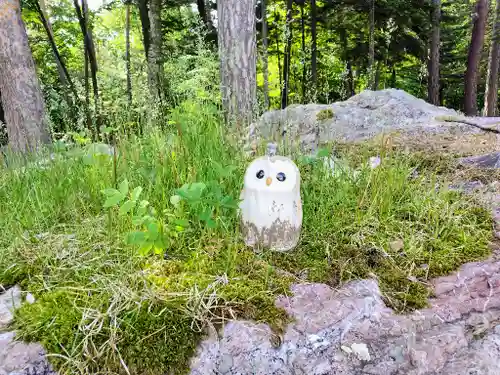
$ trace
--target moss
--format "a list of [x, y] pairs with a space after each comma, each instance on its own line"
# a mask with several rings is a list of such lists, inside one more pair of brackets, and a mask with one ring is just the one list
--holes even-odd
[[[164, 303], [148, 304], [143, 302], [140, 307], [119, 313], [113, 320], [106, 313], [110, 308], [109, 295], [78, 293], [60, 290], [43, 294], [33, 305], [25, 304], [16, 312], [16, 328], [20, 331], [22, 340], [40, 342], [49, 353], [66, 356], [69, 350], [80, 350], [88, 373], [107, 371], [115, 373], [125, 373], [119, 356], [133, 373], [150, 374], [184, 374], [188, 366], [188, 361], [192, 356], [201, 337], [201, 333], [194, 331], [191, 326], [192, 320], [175, 306]], [[73, 373], [65, 360], [58, 356], [51, 356], [50, 359], [54, 365], [65, 373]], [[81, 329], [81, 325], [87, 325], [87, 330], [97, 329], [101, 326], [102, 331], [91, 334]], [[119, 325], [112, 335], [113, 342], [106, 341], [115, 322]], [[98, 355], [103, 346], [112, 346], [113, 350], [108, 351], [106, 355]], [[85, 320], [82, 314], [85, 310], [98, 312]], [[88, 345], [85, 349], [81, 346], [85, 341]], [[95, 317], [102, 320], [93, 321]]]
[[331, 119], [334, 117], [334, 113], [332, 109], [323, 109], [318, 112], [316, 116], [317, 121], [322, 121], [326, 120]]

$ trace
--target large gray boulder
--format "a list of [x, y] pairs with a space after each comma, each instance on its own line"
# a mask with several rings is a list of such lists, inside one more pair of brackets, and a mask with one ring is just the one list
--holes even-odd
[[367, 139], [379, 134], [391, 132], [398, 130], [413, 133], [421, 131], [439, 131], [444, 128], [457, 127], [472, 130], [470, 126], [440, 121], [441, 117], [462, 117], [455, 110], [434, 106], [401, 90], [395, 89], [387, 89], [379, 91], [367, 90], [345, 101], [326, 105], [315, 104], [301, 105], [292, 105], [283, 110], [275, 110], [264, 113], [258, 121], [250, 126], [248, 132], [247, 147], [251, 147], [252, 143], [263, 141], [283, 141], [287, 143], [300, 144], [301, 149], [310, 151], [316, 149], [319, 143], [335, 140], [354, 141]]

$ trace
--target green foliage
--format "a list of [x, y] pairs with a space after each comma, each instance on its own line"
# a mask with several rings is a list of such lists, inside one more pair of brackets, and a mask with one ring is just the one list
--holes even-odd
[[[398, 152], [382, 153], [382, 164], [372, 171], [366, 162], [376, 149], [365, 149], [359, 145], [350, 149], [337, 147], [346, 165], [331, 175], [322, 162], [331, 153], [324, 148], [313, 158], [297, 158], [301, 171], [304, 214], [303, 232], [298, 248], [289, 254], [255, 253], [245, 248], [240, 237], [236, 206], [244, 172], [248, 162], [223, 134], [220, 119], [211, 104], [187, 101], [172, 114], [172, 122], [182, 124], [182, 137], [175, 126], [168, 131], [151, 130], [142, 137], [131, 136], [118, 138], [116, 162], [86, 163], [89, 145], [67, 145], [50, 164], [41, 168], [35, 164], [24, 169], [4, 169], [0, 175], [0, 221], [4, 234], [0, 239], [0, 283], [19, 283], [36, 296], [36, 302], [18, 311], [16, 323], [22, 338], [41, 342], [56, 357], [50, 357], [63, 373], [102, 371], [124, 373], [124, 363], [131, 373], [163, 374], [167, 371], [183, 373], [205, 326], [234, 318], [252, 319], [269, 323], [279, 335], [289, 320], [285, 313], [274, 306], [275, 297], [289, 292], [290, 284], [302, 280], [325, 282], [333, 286], [352, 279], [371, 277], [378, 278], [387, 303], [398, 311], [408, 311], [425, 305], [429, 292], [426, 285], [429, 278], [449, 273], [464, 262], [483, 258], [487, 253], [492, 220], [485, 211], [463, 196], [435, 187], [438, 181], [444, 187], [445, 181], [431, 173], [431, 164], [418, 165], [418, 158]], [[414, 179], [411, 172], [418, 166], [422, 176]], [[115, 167], [118, 186], [114, 187]]]

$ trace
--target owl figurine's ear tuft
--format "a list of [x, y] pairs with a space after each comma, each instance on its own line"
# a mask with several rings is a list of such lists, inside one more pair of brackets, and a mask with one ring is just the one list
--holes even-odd
[[266, 155], [270, 157], [275, 156], [277, 152], [277, 143], [274, 143], [270, 142], [269, 144], [268, 142], [267, 148]]

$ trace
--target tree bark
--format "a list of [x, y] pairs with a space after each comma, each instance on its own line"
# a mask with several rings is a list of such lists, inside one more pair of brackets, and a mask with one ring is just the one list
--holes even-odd
[[151, 97], [154, 102], [161, 104], [163, 104], [163, 72], [162, 49], [162, 44], [163, 40], [162, 35], [161, 14], [162, 10], [162, 0], [150, 0], [149, 12], [150, 28], [150, 42], [148, 54], [148, 79]]
[[440, 30], [441, 8], [441, 0], [432, 0], [433, 7], [431, 17], [432, 29], [430, 45], [430, 53], [428, 69], [428, 101], [434, 105], [439, 105], [440, 101], [439, 95], [440, 79]]
[[[59, 78], [62, 84], [65, 88], [69, 88], [75, 100], [78, 101], [78, 95], [75, 87], [72, 81], [66, 66], [60, 54], [56, 44], [52, 27], [50, 20], [47, 14], [45, 2], [44, 0], [39, 0], [39, 2], [35, 2], [35, 6], [36, 8], [45, 30], [52, 50], [57, 67], [58, 71]], [[75, 103], [72, 102], [67, 103], [71, 106]]]
[[148, 58], [149, 49], [150, 43], [150, 23], [148, 7], [148, 0], [138, 0], [138, 6], [141, 23], [143, 37], [143, 41], [145, 56], [147, 60]]
[[466, 73], [465, 78], [465, 98], [464, 105], [465, 113], [470, 116], [474, 116], [477, 115], [477, 94], [478, 74], [484, 40], [488, 11], [488, 0], [477, 0], [475, 12], [473, 19], [474, 24], [473, 25], [471, 41], [469, 48]]
[[285, 30], [286, 38], [286, 43], [284, 60], [283, 79], [283, 84], [281, 96], [281, 108], [283, 109], [287, 107], [288, 103], [289, 79], [290, 71], [291, 56], [292, 38], [292, 30], [291, 26], [292, 20], [293, 0], [287, 0], [287, 5], [286, 26]]
[[282, 80], [282, 69], [281, 58], [281, 54], [279, 42], [279, 38], [277, 35], [276, 40], [276, 50], [278, 62], [278, 68], [279, 78], [280, 88], [281, 88], [283, 83]]
[[312, 95], [312, 101], [316, 101], [317, 89], [317, 13], [316, 0], [311, 0], [311, 37], [312, 41], [311, 50], [311, 85], [313, 94]]
[[266, 111], [270, 108], [269, 89], [269, 80], [268, 57], [268, 36], [267, 13], [267, 7], [266, 0], [262, 0], [262, 33], [263, 55], [262, 54], [263, 62], [263, 77], [264, 83], [263, 81], [264, 101], [264, 110]]
[[222, 102], [226, 118], [226, 123], [230, 126], [244, 127], [250, 124], [254, 119], [256, 106], [256, 37], [255, 14], [255, 0], [219, 0], [217, 9], [219, 26], [218, 32], [220, 63]]
[[132, 106], [132, 92], [131, 71], [131, 67], [130, 44], [130, 1], [127, 1], [126, 6], [125, 34], [126, 44], [125, 58], [126, 62], [127, 89], [128, 104], [129, 108]]
[[307, 72], [305, 60], [306, 52], [305, 29], [305, 21], [304, 6], [304, 2], [300, 2], [301, 14], [301, 21], [302, 43], [302, 55], [301, 59], [302, 65], [302, 103], [306, 103], [307, 99], [306, 84], [307, 76]]
[[86, 0], [82, 0], [82, 4], [81, 8], [77, 0], [73, 0], [74, 5], [77, 15], [84, 40], [84, 48], [88, 59], [87, 61], [90, 68], [90, 78], [92, 79], [92, 83], [94, 98], [94, 103], [96, 119], [96, 129], [93, 130], [96, 136], [100, 125], [99, 102], [99, 94], [97, 76], [97, 69], [98, 71], [97, 60], [92, 35], [89, 27], [88, 10], [88, 5]]
[[370, 0], [369, 21], [369, 52], [368, 75], [369, 73], [368, 85], [370, 89], [375, 90], [375, 71], [374, 69], [375, 51], [375, 0]]
[[28, 42], [28, 38], [24, 24], [22, 20], [19, 0], [0, 0], [0, 91], [2, 95], [2, 106], [5, 113], [5, 119], [10, 146], [17, 151], [34, 151], [43, 144], [51, 141], [45, 115], [44, 101], [38, 80], [34, 60]]
[[207, 5], [206, 0], [196, 0], [199, 15], [206, 29], [207, 33], [207, 40], [212, 43], [217, 43], [217, 32], [212, 21], [211, 12], [210, 14], [211, 9]]
[[483, 116], [495, 116], [497, 112], [498, 86], [498, 75], [500, 55], [499, 56], [500, 50], [500, 0], [496, 0], [496, 5], [495, 18], [493, 27], [492, 38], [489, 56], [485, 100], [483, 111]]
[[347, 78], [345, 83], [345, 87], [347, 99], [355, 95], [354, 89], [354, 80], [352, 66], [349, 56], [348, 51], [348, 45], [347, 32], [345, 28], [340, 28], [340, 36], [342, 48], [342, 56], [344, 61], [346, 65], [347, 74]]

